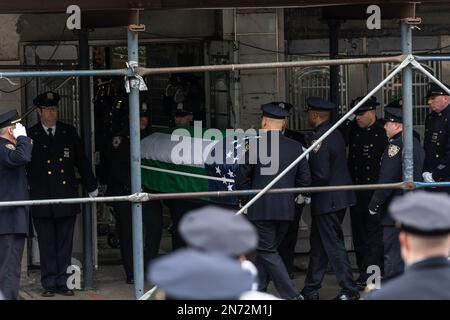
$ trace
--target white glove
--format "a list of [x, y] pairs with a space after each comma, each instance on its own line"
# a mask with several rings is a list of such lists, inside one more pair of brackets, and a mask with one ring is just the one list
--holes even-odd
[[369, 209], [369, 213], [372, 215], [374, 215], [378, 213]]
[[97, 197], [99, 192], [98, 188], [93, 191], [89, 193], [89, 197], [92, 198], [93, 198]]
[[13, 129], [13, 134], [16, 139], [20, 136], [27, 136], [26, 130], [24, 126], [20, 123], [17, 123], [15, 127], [15, 129]]
[[305, 203], [305, 197], [301, 194], [300, 194], [295, 198], [295, 202], [300, 205]]
[[423, 178], [425, 182], [432, 183], [430, 182], [435, 182], [435, 181], [432, 176], [432, 173], [430, 172], [424, 172], [422, 175]]

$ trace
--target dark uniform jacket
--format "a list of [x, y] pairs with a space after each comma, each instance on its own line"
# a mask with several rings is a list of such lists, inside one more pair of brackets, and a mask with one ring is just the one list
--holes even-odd
[[[311, 151], [309, 158], [309, 162], [311, 170], [312, 180], [312, 186], [319, 186], [351, 185], [352, 183], [350, 175], [348, 171], [346, 155], [346, 148], [344, 139], [340, 131], [334, 131], [323, 141]], [[311, 211], [313, 215], [325, 214], [341, 210], [353, 205], [357, 202], [353, 191], [336, 191], [334, 192], [320, 192], [311, 194]], [[319, 139], [331, 126], [330, 122], [326, 121], [314, 129], [313, 142]]]
[[[40, 122], [28, 130], [29, 136], [34, 140], [34, 146], [32, 156], [32, 160], [28, 167], [30, 190], [30, 198], [35, 199], [70, 198], [79, 197], [78, 187], [79, 183], [74, 169], [77, 168], [87, 192], [93, 192], [97, 187], [97, 183], [91, 169], [91, 165], [85, 154], [79, 137], [74, 127], [57, 121], [53, 142], [42, 126]], [[55, 204], [48, 206], [33, 206], [32, 211], [33, 217], [47, 218], [52, 217], [65, 217], [75, 215], [80, 212], [80, 206], [77, 204]]]
[[[391, 139], [388, 146], [383, 153], [381, 165], [380, 174], [378, 181], [379, 184], [391, 183], [395, 183], [403, 181], [402, 160], [402, 148], [403, 146], [402, 133], [400, 132]], [[369, 210], [382, 214], [382, 224], [386, 226], [394, 225], [394, 223], [387, 213], [387, 209], [393, 197], [397, 195], [401, 195], [403, 191], [399, 189], [386, 189], [384, 190], [375, 190], [375, 191], [369, 204]], [[413, 152], [414, 174], [414, 181], [421, 181], [422, 177], [421, 174], [425, 155], [419, 141], [414, 136], [413, 141]]]
[[[297, 142], [286, 137], [279, 131], [278, 138], [275, 142], [279, 143], [279, 165], [276, 174], [264, 175], [261, 174], [261, 169], [265, 167], [270, 167], [270, 164], [262, 164], [258, 156], [258, 163], [253, 165], [249, 163], [240, 165], [239, 169], [236, 176], [236, 189], [261, 189], [268, 185], [273, 179], [302, 154], [302, 146]], [[248, 218], [255, 221], [262, 220], [293, 220], [295, 213], [295, 198], [298, 194], [289, 193], [284, 194], [268, 194], [264, 195], [249, 207], [247, 214]], [[305, 187], [310, 185], [311, 177], [307, 160], [304, 158], [279, 181], [272, 188], [280, 188]], [[273, 131], [266, 135], [262, 135], [257, 141], [258, 149], [267, 141], [267, 149], [271, 151], [271, 145], [276, 136]], [[277, 155], [272, 155], [272, 162], [273, 162]], [[271, 154], [264, 149], [263, 154]]]
[[424, 148], [426, 156], [424, 166], [424, 171], [431, 172], [435, 181], [450, 181], [450, 105], [440, 113], [432, 112], [427, 116], [425, 123], [425, 129]]
[[445, 257], [434, 257], [418, 262], [406, 268], [404, 274], [384, 284], [381, 289], [374, 292], [363, 298], [369, 300], [425, 300], [429, 299], [436, 300], [450, 300], [450, 261]]
[[[24, 136], [18, 136], [16, 146], [6, 139], [0, 137], [0, 201], [16, 201], [29, 199], [27, 178], [26, 175], [26, 164], [31, 161], [32, 146], [32, 140]], [[27, 207], [22, 206], [20, 207], [0, 207], [0, 235], [9, 234], [23, 234], [28, 235], [29, 229], [29, 215]]]
[[378, 180], [381, 163], [381, 159], [384, 151], [388, 143], [388, 139], [382, 122], [377, 120], [374, 124], [367, 128], [361, 128], [355, 123], [352, 121], [348, 136], [348, 144], [349, 148], [348, 163], [349, 171], [353, 181], [356, 184], [375, 184]]

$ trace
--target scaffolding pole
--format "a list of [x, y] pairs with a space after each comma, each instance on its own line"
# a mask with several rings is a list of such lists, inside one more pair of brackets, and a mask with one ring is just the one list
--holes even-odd
[[[412, 85], [412, 65], [408, 64], [402, 71], [403, 78], [402, 79], [403, 119], [403, 151], [402, 155], [403, 165], [403, 181], [413, 181], [414, 177], [413, 156], [413, 116]], [[412, 27], [403, 20], [401, 23], [401, 42], [403, 55], [408, 56], [407, 60], [410, 61], [415, 57], [411, 56], [412, 50]]]
[[70, 70], [48, 71], [8, 71], [4, 72], [0, 71], [0, 78], [15, 78], [38, 77], [80, 77], [103, 76], [123, 76], [130, 75], [128, 69], [113, 69], [109, 70]]
[[[131, 179], [131, 193], [137, 193], [141, 191], [141, 170], [140, 131], [140, 127], [139, 114], [140, 110], [139, 95], [139, 82], [132, 78], [130, 81], [129, 106], [130, 140]], [[135, 298], [138, 299], [144, 294], [144, 277], [143, 252], [142, 203], [138, 202], [133, 202], [132, 207], [132, 224], [133, 246], [134, 287], [135, 293]], [[138, 66], [139, 57], [138, 52], [138, 33], [129, 28], [127, 32], [128, 44], [128, 60], [129, 66], [133, 69]]]

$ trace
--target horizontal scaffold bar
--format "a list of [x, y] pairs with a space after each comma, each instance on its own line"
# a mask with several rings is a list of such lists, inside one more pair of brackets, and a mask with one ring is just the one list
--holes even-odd
[[0, 78], [15, 78], [38, 77], [72, 77], [95, 76], [124, 76], [128, 75], [129, 71], [128, 69], [112, 69], [110, 70], [64, 70], [42, 71], [0, 71]]

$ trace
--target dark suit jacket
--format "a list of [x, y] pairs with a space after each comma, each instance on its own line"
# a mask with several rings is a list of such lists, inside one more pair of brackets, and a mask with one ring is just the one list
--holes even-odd
[[[271, 147], [274, 142], [278, 143], [279, 149], [279, 153], [272, 156], [272, 166], [275, 160], [279, 160], [276, 172], [272, 174], [263, 174], [263, 171], [271, 166], [265, 163], [258, 155], [257, 164], [248, 164], [248, 158], [245, 165], [240, 165], [235, 181], [237, 189], [262, 189], [267, 185], [280, 173], [302, 154], [302, 148], [301, 144], [286, 137], [280, 132], [269, 131], [268, 135], [262, 135], [257, 141], [257, 150], [262, 152], [262, 154], [270, 154]], [[289, 193], [284, 194], [268, 194], [264, 195], [253, 204], [248, 210], [247, 216], [251, 220], [293, 220], [295, 213], [295, 204], [294, 200], [297, 194]], [[273, 188], [281, 188], [304, 187], [310, 185], [311, 178], [308, 164], [306, 159], [302, 159], [298, 164], [279, 181], [275, 184]], [[250, 145], [249, 153], [253, 152]]]
[[364, 299], [371, 300], [450, 300], [450, 261], [445, 257], [436, 257], [427, 259], [416, 263], [406, 268], [404, 274], [382, 285], [381, 289], [367, 295]]
[[[97, 187], [97, 183], [92, 171], [91, 165], [86, 156], [82, 147], [81, 141], [74, 127], [57, 121], [53, 143], [40, 122], [28, 130], [30, 136], [34, 142], [34, 146], [32, 156], [32, 160], [28, 167], [30, 190], [30, 195], [32, 199], [43, 199], [70, 198], [79, 197], [79, 182], [76, 176], [75, 167], [78, 171], [83, 185], [87, 192], [93, 192]], [[33, 217], [63, 217], [75, 215], [80, 212], [80, 206], [77, 204], [56, 204], [48, 206], [33, 206], [32, 211]]]
[[[29, 199], [27, 178], [26, 173], [26, 164], [31, 161], [32, 146], [32, 140], [24, 136], [18, 136], [16, 147], [9, 141], [0, 137], [0, 201], [16, 201]], [[27, 207], [22, 206], [20, 207], [0, 207], [0, 235], [7, 234], [23, 234], [27, 235], [29, 231], [29, 215]]]
[[[309, 162], [311, 170], [313, 186], [324, 186], [351, 185], [352, 181], [347, 167], [346, 150], [345, 141], [340, 131], [334, 131], [312, 151], [309, 156]], [[356, 200], [355, 195], [353, 191], [336, 191], [332, 192], [324, 192], [312, 193], [311, 199], [312, 213], [314, 215], [326, 214], [344, 209], [355, 204]], [[329, 121], [323, 123], [314, 129], [313, 142], [319, 139], [331, 126]]]

